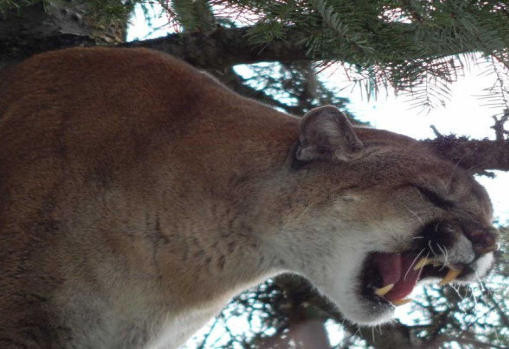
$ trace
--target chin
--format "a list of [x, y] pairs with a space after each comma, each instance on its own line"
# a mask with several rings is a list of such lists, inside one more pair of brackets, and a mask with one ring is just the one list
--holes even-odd
[[349, 303], [341, 309], [343, 315], [351, 322], [359, 325], [368, 326], [374, 326], [389, 322], [394, 318], [395, 306], [389, 302], [382, 300], [372, 300], [357, 296], [356, 299], [351, 299]]

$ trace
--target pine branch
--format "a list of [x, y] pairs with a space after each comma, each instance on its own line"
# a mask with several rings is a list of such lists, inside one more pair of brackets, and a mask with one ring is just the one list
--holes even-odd
[[208, 32], [213, 30], [217, 25], [211, 5], [207, 0], [172, 0], [172, 14], [175, 14], [177, 20], [181, 25], [185, 31], [195, 32], [193, 31]]
[[[253, 27], [233, 28], [219, 28], [210, 34], [196, 33], [178, 33], [155, 39], [123, 44], [122, 46], [135, 47], [145, 47], [160, 50], [177, 56], [197, 66], [219, 69], [238, 64], [249, 64], [264, 61], [290, 62], [299, 60], [304, 61], [335, 60], [366, 67], [366, 59], [359, 58], [358, 54], [347, 51], [340, 52], [334, 51], [314, 52], [312, 57], [308, 55], [309, 50], [306, 44], [308, 38], [306, 33], [295, 27], [284, 27], [285, 39], [275, 39], [269, 43], [261, 44], [252, 43], [249, 39]], [[416, 60], [431, 57], [443, 57], [470, 52], [476, 48], [468, 46], [460, 47], [452, 46], [448, 48], [436, 47], [436, 51], [430, 50], [424, 55], [423, 51], [407, 52], [406, 60]], [[403, 47], [406, 41], [411, 42], [415, 39], [411, 30], [401, 30], [398, 39]], [[388, 64], [394, 62], [388, 57], [378, 56], [375, 64]], [[498, 47], [491, 47], [492, 51]], [[402, 26], [398, 22], [396, 26]]]
[[422, 141], [428, 144], [442, 157], [448, 159], [462, 167], [473, 173], [482, 173], [486, 170], [496, 170], [509, 171], [509, 140], [501, 141], [492, 141], [487, 139], [481, 140], [474, 140], [463, 137], [458, 137], [454, 135], [436, 137], [435, 139]]
[[[252, 43], [249, 39], [252, 27], [234, 28], [219, 28], [210, 34], [198, 32], [172, 34], [165, 37], [154, 39], [121, 44], [125, 47], [147, 47], [172, 54], [200, 67], [219, 69], [238, 64], [248, 64], [263, 61], [270, 61], [291, 62], [297, 60], [315, 61], [320, 60], [335, 60], [366, 67], [366, 60], [358, 55], [356, 51], [334, 51], [314, 52], [312, 57], [308, 55], [309, 49], [306, 45], [308, 37], [306, 33], [295, 27], [288, 26], [283, 29], [286, 34], [284, 39], [277, 39], [265, 44]], [[10, 47], [10, 61], [19, 61], [34, 53], [47, 51], [58, 47], [62, 48], [77, 45], [72, 43], [84, 40], [77, 34], [74, 41], [72, 35], [66, 34], [67, 39], [63, 42], [57, 37], [42, 42], [32, 48], [33, 42], [16, 42], [0, 35], [0, 47]], [[406, 60], [416, 60], [428, 57], [442, 57], [469, 52], [476, 49], [472, 44], [459, 47], [455, 45], [448, 48], [438, 47], [428, 50], [425, 54], [421, 51], [407, 51]], [[413, 24], [409, 24], [407, 30], [399, 30], [398, 39], [401, 47], [414, 42], [415, 38], [411, 28]], [[382, 65], [392, 63], [391, 58], [380, 55], [375, 62]], [[387, 48], [385, 43], [380, 42], [379, 52], [384, 52]], [[0, 62], [6, 59], [3, 52], [0, 56]], [[489, 47], [485, 50], [495, 50], [499, 47]], [[400, 23], [395, 23], [394, 26], [400, 27], [405, 25]]]

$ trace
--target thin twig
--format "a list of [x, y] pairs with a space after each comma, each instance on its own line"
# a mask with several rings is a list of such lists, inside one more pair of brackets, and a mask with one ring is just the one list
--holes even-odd
[[436, 137], [438, 138], [442, 138], [444, 137], [437, 129], [434, 125], [430, 125], [430, 127], [433, 131]]
[[504, 114], [498, 120], [496, 116], [493, 116], [495, 123], [491, 128], [495, 130], [496, 137], [496, 141], [501, 142], [505, 141], [505, 135], [509, 134], [509, 130], [505, 130], [504, 125], [509, 119], [509, 109], [505, 109]]

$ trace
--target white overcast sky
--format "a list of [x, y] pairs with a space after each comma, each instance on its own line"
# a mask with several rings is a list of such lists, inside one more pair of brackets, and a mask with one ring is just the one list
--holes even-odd
[[[342, 68], [329, 68], [320, 75], [327, 80], [329, 84], [343, 89], [341, 96], [350, 99], [349, 109], [360, 120], [367, 121], [375, 128], [386, 129], [420, 139], [434, 137], [430, 125], [434, 125], [440, 133], [445, 134], [453, 133], [480, 139], [487, 137], [494, 138], [492, 115], [502, 112], [501, 110], [488, 107], [479, 96], [485, 93], [483, 89], [491, 87], [494, 82], [494, 76], [483, 74], [484, 68], [472, 66], [451, 87], [450, 97], [445, 106], [433, 109], [426, 113], [416, 109], [412, 109], [412, 99], [407, 96], [394, 96], [391, 90], [387, 93], [380, 93], [376, 100], [367, 100], [358, 87], [353, 88]], [[487, 189], [493, 202], [495, 210], [495, 217], [502, 222], [509, 221], [509, 203], [507, 199], [509, 192], [509, 172], [497, 172], [497, 178], [493, 179], [482, 177], [478, 179]], [[160, 28], [153, 31], [145, 21], [143, 13], [138, 6], [128, 31], [128, 40], [140, 40], [162, 36], [172, 31], [167, 25], [167, 18], [158, 10], [153, 11], [152, 28]]]

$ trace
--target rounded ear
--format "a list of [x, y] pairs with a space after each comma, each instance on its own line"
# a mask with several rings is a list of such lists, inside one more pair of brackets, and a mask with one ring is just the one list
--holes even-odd
[[358, 157], [362, 154], [363, 144], [356, 134], [351, 124], [343, 113], [333, 106], [325, 106], [313, 109], [307, 113], [301, 121], [300, 126], [300, 130], [299, 143], [295, 153], [296, 159], [301, 161], [324, 160], [335, 160], [347, 161]]

